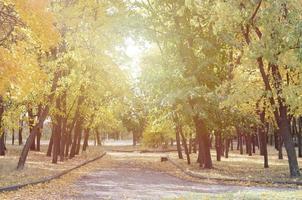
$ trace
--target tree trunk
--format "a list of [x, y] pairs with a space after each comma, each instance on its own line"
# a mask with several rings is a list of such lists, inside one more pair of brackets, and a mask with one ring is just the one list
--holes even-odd
[[252, 139], [252, 153], [256, 154], [254, 153], [256, 153], [256, 136], [257, 135], [253, 134]]
[[103, 145], [102, 144], [99, 131], [97, 130], [99, 129], [95, 129], [96, 137], [98, 147], [99, 146]]
[[84, 140], [83, 144], [82, 151], [86, 151], [86, 149], [88, 145], [89, 134], [89, 130], [87, 127], [84, 131]]
[[187, 162], [190, 166], [191, 161], [190, 160], [190, 156], [187, 144], [187, 141], [184, 135], [182, 129], [182, 127], [179, 123], [178, 127], [179, 125], [179, 132], [182, 138], [182, 141], [184, 148], [187, 160]]
[[[55, 131], [53, 137], [53, 156], [52, 163], [56, 164], [57, 162], [60, 151], [60, 145], [62, 129], [62, 116], [58, 114], [56, 114], [55, 122], [55, 126], [54, 127]], [[59, 111], [61, 111], [61, 98], [59, 95], [56, 100], [56, 109]]]
[[79, 155], [80, 151], [81, 144], [82, 134], [83, 129], [81, 127], [79, 134], [78, 139], [77, 137], [78, 140], [77, 141], [75, 153], [77, 155]]
[[246, 149], [249, 156], [252, 156], [252, 147], [251, 136], [252, 135], [248, 134], [246, 136]]
[[5, 146], [5, 134], [3, 131], [0, 136], [0, 156], [4, 156], [5, 154], [6, 147]]
[[217, 132], [215, 135], [215, 140], [216, 154], [216, 159], [217, 161], [221, 161], [221, 146], [220, 141], [221, 133]]
[[195, 126], [196, 128], [199, 141], [199, 153], [198, 160], [201, 166], [202, 166], [203, 163], [203, 167], [207, 169], [211, 169], [213, 166], [212, 167], [212, 162], [210, 148], [210, 143], [209, 134], [206, 127], [205, 128], [205, 124], [202, 119], [201, 119], [196, 116], [194, 118]]
[[14, 145], [15, 139], [15, 131], [16, 130], [12, 129], [12, 145]]
[[2, 120], [3, 115], [4, 111], [4, 105], [3, 98], [4, 97], [0, 96], [0, 155], [3, 156], [5, 155], [6, 148], [5, 145], [5, 135], [2, 125], [3, 125]]
[[42, 132], [43, 126], [42, 124], [42, 127], [38, 129], [36, 139], [37, 139], [36, 143], [37, 141], [36, 146], [36, 150], [39, 151], [40, 151], [40, 144]]
[[71, 147], [70, 152], [69, 158], [73, 158], [76, 154], [76, 150], [78, 139], [80, 136], [82, 129], [82, 123], [81, 121], [77, 121], [74, 129], [74, 136]]
[[225, 139], [225, 158], [228, 158], [229, 148], [230, 140], [229, 139]]
[[[33, 110], [30, 106], [30, 108], [28, 108], [28, 118], [29, 132], [31, 133], [33, 129], [34, 125], [34, 117]], [[35, 133], [35, 136], [31, 144], [30, 149], [30, 150], [34, 150], [32, 151], [36, 150], [35, 140], [37, 133]]]
[[279, 131], [277, 132], [279, 132], [278, 135], [279, 135], [278, 138], [278, 159], [281, 159], [282, 161], [283, 157], [283, 153], [282, 149], [283, 141]]
[[189, 154], [193, 153], [192, 152], [192, 133], [190, 133], [189, 140]]
[[[37, 141], [36, 148], [37, 151], [40, 151], [40, 144], [42, 132], [43, 127], [43, 123], [42, 126], [42, 127], [38, 129], [37, 136], [36, 137]], [[38, 116], [40, 116], [42, 111], [42, 107], [41, 103], [38, 107]]]
[[136, 146], [137, 142], [137, 135], [136, 131], [132, 131], [133, 139], [132, 137], [133, 141], [133, 146]]
[[63, 162], [65, 157], [65, 149], [66, 141], [68, 136], [67, 127], [67, 120], [68, 116], [67, 111], [67, 92], [65, 89], [64, 91], [61, 98], [61, 112], [64, 113], [64, 116], [61, 116], [61, 124], [62, 124], [61, 128], [61, 132], [60, 149], [60, 153], [59, 151], [60, 157], [60, 161]]
[[[46, 105], [41, 114], [39, 117], [38, 122], [33, 128], [30, 133], [23, 148], [22, 152], [20, 156], [17, 168], [19, 170], [24, 168], [24, 165], [26, 161], [27, 157], [29, 151], [33, 141], [39, 128], [41, 128], [49, 112], [49, 107]], [[55, 73], [54, 79], [52, 85], [49, 97], [49, 103], [50, 105], [53, 101], [54, 95], [55, 95], [54, 91], [55, 91], [57, 87], [57, 83], [59, 78], [59, 74], [57, 73]]]
[[291, 176], [295, 177], [296, 176], [300, 176], [300, 170], [298, 164], [295, 147], [294, 144], [292, 136], [291, 136], [289, 124], [286, 118], [286, 117], [283, 116], [280, 121], [279, 125], [280, 131], [287, 154], [290, 171]]
[[177, 150], [179, 159], [183, 159], [183, 157], [181, 147], [180, 138], [180, 134], [179, 129], [177, 124], [176, 123], [178, 122], [175, 122], [175, 126], [176, 138]]
[[298, 122], [299, 128], [299, 129], [297, 133], [298, 151], [298, 157], [302, 158], [300, 157], [302, 157], [302, 118], [300, 115], [299, 120], [299, 124]]
[[243, 152], [243, 144], [242, 135], [241, 131], [237, 128], [237, 135], [238, 139], [237, 150], [239, 146], [240, 153], [242, 156]]
[[53, 124], [52, 128], [52, 132], [49, 143], [47, 152], [46, 156], [51, 157], [52, 153], [53, 143], [53, 139], [55, 132], [55, 125]]
[[19, 145], [22, 145], [23, 143], [22, 137], [23, 127], [23, 119], [20, 119], [19, 126], [18, 135], [18, 139]]
[[234, 150], [233, 145], [233, 138], [231, 138], [230, 141], [231, 150], [233, 151]]

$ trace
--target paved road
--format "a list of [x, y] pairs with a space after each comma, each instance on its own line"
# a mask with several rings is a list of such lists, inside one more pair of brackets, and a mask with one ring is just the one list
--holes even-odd
[[222, 193], [227, 192], [250, 191], [258, 192], [266, 190], [265, 188], [255, 187], [232, 186], [228, 185], [214, 185], [192, 182], [180, 179], [161, 172], [139, 168], [129, 164], [129, 154], [127, 161], [121, 159], [121, 154], [115, 154], [111, 157], [118, 160], [118, 165], [111, 169], [106, 169], [95, 172], [83, 177], [75, 185], [78, 189], [81, 195], [74, 198], [77, 199], [111, 199], [115, 200], [128, 199], [143, 199], [147, 200], [166, 199], [173, 199], [179, 197], [185, 197], [189, 199], [198, 199], [205, 193]]

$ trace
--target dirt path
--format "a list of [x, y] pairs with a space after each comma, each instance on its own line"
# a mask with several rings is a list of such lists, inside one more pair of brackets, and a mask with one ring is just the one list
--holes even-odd
[[[278, 190], [273, 188], [249, 187], [212, 184], [198, 183], [185, 180], [160, 172], [148, 169], [144, 169], [132, 162], [133, 158], [141, 155], [137, 154], [130, 154], [110, 153], [111, 158], [114, 162], [114, 167], [110, 169], [105, 169], [91, 173], [81, 178], [75, 185], [78, 191], [79, 196], [70, 196], [70, 199], [112, 199], [116, 200], [125, 199], [172, 199], [180, 197], [184, 197], [192, 199], [200, 198], [204, 193], [213, 193], [238, 192], [249, 191], [258, 192], [270, 190]], [[144, 154], [144, 159], [151, 159], [159, 158], [159, 155]]]

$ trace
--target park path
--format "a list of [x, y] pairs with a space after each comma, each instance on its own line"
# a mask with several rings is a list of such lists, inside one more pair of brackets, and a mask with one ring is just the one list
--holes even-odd
[[[78, 191], [78, 195], [70, 198], [71, 199], [111, 199], [115, 200], [128, 199], [143, 199], [147, 200], [166, 199], [172, 199], [182, 197], [190, 199], [197, 199], [205, 193], [223, 193], [228, 192], [251, 191], [258, 192], [266, 190], [277, 190], [272, 188], [250, 187], [226, 185], [210, 184], [193, 182], [185, 180], [169, 175], [165, 173], [147, 169], [144, 169], [131, 163], [131, 159], [136, 159], [139, 154], [121, 153], [109, 153], [111, 158], [116, 162], [113, 168], [102, 169], [89, 174], [81, 178], [75, 185]], [[143, 154], [144, 158], [151, 157], [155, 155], [149, 154]], [[158, 159], [160, 155], [156, 155]]]

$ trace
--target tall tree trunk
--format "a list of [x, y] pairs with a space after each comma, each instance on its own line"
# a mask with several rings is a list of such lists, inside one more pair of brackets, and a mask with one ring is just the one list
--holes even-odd
[[220, 142], [221, 137], [221, 133], [219, 132], [218, 131], [215, 135], [215, 140], [216, 154], [216, 159], [217, 161], [221, 161], [221, 142], [220, 144], [221, 140]]
[[133, 138], [132, 136], [133, 142], [133, 146], [136, 146], [137, 142], [137, 133], [134, 129], [132, 132], [132, 134]]
[[76, 150], [78, 138], [79, 138], [82, 130], [81, 131], [82, 127], [82, 123], [81, 121], [77, 121], [74, 129], [74, 135], [71, 147], [70, 152], [69, 158], [73, 158], [76, 154]]
[[191, 164], [189, 150], [188, 151], [187, 141], [182, 129], [182, 127], [179, 123], [178, 127], [179, 125], [179, 132], [182, 138], [182, 141], [184, 148], [187, 160], [187, 163], [190, 165]]
[[[42, 127], [38, 129], [37, 136], [36, 137], [37, 141], [36, 148], [37, 151], [40, 151], [40, 144], [42, 132], [43, 127], [43, 123], [42, 126]], [[42, 111], [42, 106], [43, 105], [39, 104], [38, 109], [38, 116], [40, 116]]]
[[262, 123], [262, 125], [258, 127], [259, 140], [260, 146], [260, 153], [261, 151], [264, 158], [264, 168], [268, 168], [269, 167], [268, 162], [268, 156], [267, 147], [267, 143], [266, 139], [267, 139], [266, 135], [265, 126], [265, 110], [261, 111], [258, 111], [261, 123]]
[[193, 153], [192, 152], [192, 133], [190, 133], [189, 138], [189, 154]]
[[55, 124], [53, 123], [52, 127], [52, 131], [51, 136], [49, 142], [48, 148], [46, 156], [51, 157], [52, 153], [53, 143], [53, 138], [55, 134]]
[[79, 155], [80, 151], [82, 136], [83, 128], [81, 128], [77, 139], [76, 147], [75, 154], [78, 155]]
[[195, 137], [192, 142], [193, 142], [193, 153], [197, 153], [197, 140], [196, 135]]
[[2, 124], [2, 120], [4, 111], [4, 105], [3, 98], [4, 97], [0, 96], [0, 155], [3, 156], [5, 155], [6, 148], [5, 145], [5, 134], [3, 130]]
[[248, 134], [246, 136], [246, 149], [249, 156], [252, 156], [252, 147], [251, 136], [252, 135]]
[[225, 158], [228, 158], [229, 149], [230, 139], [225, 139]]
[[176, 137], [176, 141], [178, 156], [179, 159], [183, 159], [182, 151], [181, 149], [180, 136], [180, 132], [177, 124], [176, 123], [178, 122], [175, 122], [175, 129]]
[[[42, 111], [40, 116], [39, 117], [38, 121], [33, 128], [30, 133], [28, 138], [27, 139], [20, 156], [18, 163], [17, 169], [19, 170], [24, 168], [24, 164], [25, 164], [30, 147], [35, 138], [37, 132], [39, 128], [41, 128], [49, 112], [49, 108], [47, 104], [44, 109]], [[53, 100], [55, 94], [55, 90], [56, 90], [59, 77], [59, 73], [55, 73], [50, 93], [48, 100], [49, 105], [50, 104], [54, 101]]]
[[[32, 107], [29, 107], [28, 110], [28, 118], [29, 132], [31, 133], [33, 129], [34, 125], [34, 116]], [[32, 151], [36, 150], [35, 139], [37, 134], [36, 132], [35, 137], [32, 142], [30, 148], [30, 150], [34, 150]]]
[[100, 133], [96, 127], [95, 131], [97, 143], [98, 146], [101, 146], [102, 144], [101, 140]]
[[283, 153], [282, 148], [283, 142], [282, 137], [279, 131], [278, 132], [278, 136], [279, 134], [278, 139], [278, 159], [281, 159], [282, 161], [283, 157]]
[[15, 131], [16, 130], [12, 129], [12, 145], [14, 145], [15, 139]]
[[204, 121], [196, 116], [195, 115], [194, 120], [195, 126], [196, 128], [199, 141], [199, 157], [198, 155], [200, 165], [207, 169], [211, 169], [213, 166], [212, 167], [212, 162], [210, 148], [210, 141], [209, 134], [205, 125]]
[[233, 138], [231, 138], [230, 141], [231, 150], [233, 151], [234, 150], [233, 143]]
[[302, 158], [300, 157], [302, 157], [302, 118], [300, 115], [299, 120], [299, 124], [298, 122], [299, 128], [299, 129], [297, 133], [298, 151], [298, 157]]
[[3, 131], [0, 136], [0, 156], [4, 156], [5, 154], [6, 147], [5, 146], [5, 134]]
[[86, 151], [87, 146], [88, 146], [89, 132], [90, 131], [89, 128], [86, 128], [84, 131], [84, 140], [83, 144], [82, 151]]
[[23, 119], [20, 119], [19, 123], [18, 138], [19, 145], [22, 145], [23, 143], [22, 133], [23, 131]]
[[68, 158], [70, 146], [72, 143], [72, 135], [73, 134], [69, 133], [66, 138], [67, 138], [65, 148], [65, 157]]
[[[62, 128], [62, 116], [58, 114], [56, 114], [55, 120], [55, 125], [54, 127], [55, 131], [53, 137], [53, 156], [52, 163], [56, 164], [57, 162], [60, 151], [60, 144]], [[61, 98], [59, 95], [56, 100], [56, 109], [59, 111], [61, 111]]]
[[283, 141], [285, 148], [287, 153], [290, 171], [291, 176], [295, 177], [296, 176], [300, 176], [300, 170], [298, 165], [296, 153], [292, 137], [290, 132], [290, 128], [287, 117], [287, 112], [286, 108], [282, 108], [281, 106], [280, 111], [280, 118], [279, 125], [280, 131]]
[[254, 153], [255, 155], [256, 151], [256, 137], [254, 133], [252, 136], [252, 153]]
[[37, 139], [36, 143], [37, 141], [36, 146], [36, 151], [40, 151], [40, 145], [41, 147], [40, 143], [42, 134], [43, 124], [42, 127], [38, 129], [36, 139]]
[[237, 132], [238, 141], [237, 148], [237, 150], [239, 146], [240, 153], [242, 156], [243, 152], [243, 143], [242, 134], [240, 130], [238, 129], [240, 128], [236, 128]]
[[62, 122], [61, 131], [60, 149], [60, 161], [63, 162], [65, 157], [64, 152], [65, 154], [65, 147], [68, 135], [67, 128], [67, 116], [68, 118], [67, 109], [67, 91], [65, 90], [62, 95], [61, 100], [61, 112], [64, 113], [64, 116], [61, 116], [61, 124]]

